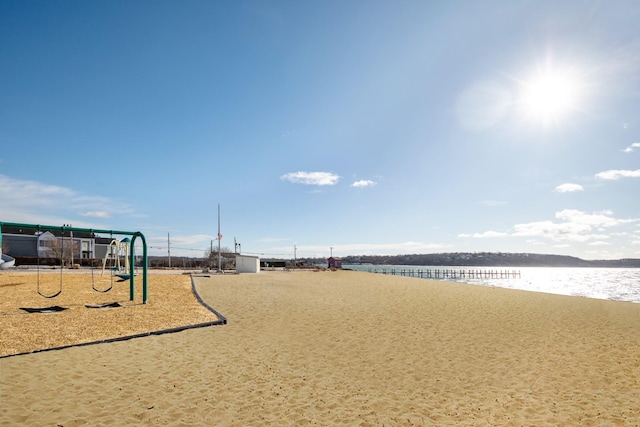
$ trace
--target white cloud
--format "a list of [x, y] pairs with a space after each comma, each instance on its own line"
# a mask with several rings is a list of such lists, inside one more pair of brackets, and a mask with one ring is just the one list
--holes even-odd
[[305, 185], [318, 185], [316, 186], [335, 185], [339, 180], [341, 176], [328, 172], [311, 172], [299, 171], [285, 174], [281, 176], [280, 179], [294, 183], [304, 184]]
[[626, 153], [630, 153], [634, 151], [634, 149], [639, 148], [640, 148], [640, 142], [636, 142], [627, 147], [623, 150]]
[[593, 246], [610, 246], [611, 244], [612, 243], [601, 241], [597, 241], [589, 243], [588, 244], [588, 245]]
[[583, 241], [592, 239], [597, 237], [586, 234], [591, 231], [591, 227], [582, 224], [564, 223], [555, 223], [551, 221], [540, 221], [521, 224], [515, 224], [514, 229], [513, 236], [524, 237], [532, 237], [532, 236], [548, 238], [554, 240], [560, 240]]
[[81, 212], [80, 215], [83, 216], [87, 217], [104, 218], [110, 218], [111, 216], [108, 212], [104, 211], [89, 211], [85, 212]]
[[109, 218], [114, 214], [133, 214], [133, 210], [128, 206], [106, 197], [85, 195], [69, 188], [28, 180], [21, 180], [0, 174], [0, 213], [4, 221], [25, 222], [47, 224], [56, 224], [73, 222], [74, 226], [81, 227], [95, 227], [95, 224], [90, 224], [77, 220], [77, 216], [95, 218]]
[[558, 185], [555, 189], [556, 192], [564, 193], [569, 192], [583, 191], [584, 190], [582, 186], [578, 184], [569, 183], [565, 183], [565, 184]]
[[637, 219], [617, 219], [612, 217], [613, 212], [608, 210], [592, 213], [587, 213], [577, 210], [566, 209], [555, 214], [556, 218], [573, 223], [587, 225], [593, 227], [611, 227], [638, 221]]
[[607, 180], [617, 180], [623, 177], [636, 178], [640, 178], [640, 169], [635, 170], [610, 170], [598, 173], [594, 176], [597, 178]]
[[543, 237], [556, 241], [563, 241], [586, 242], [592, 240], [606, 240], [611, 237], [606, 234], [601, 234], [608, 228], [639, 221], [640, 219], [618, 219], [613, 217], [612, 211], [606, 211], [591, 213], [586, 213], [581, 211], [568, 209], [556, 213], [556, 218], [563, 222], [541, 221], [515, 225], [512, 236]]
[[546, 238], [558, 242], [572, 241], [573, 242], [602, 241], [610, 238], [610, 234], [604, 234], [608, 228], [619, 226], [634, 222], [640, 221], [640, 219], [616, 219], [611, 211], [605, 211], [590, 213], [567, 209], [556, 213], [555, 216], [558, 221], [540, 221], [520, 224], [516, 224], [511, 233], [492, 231], [487, 231], [482, 233], [462, 234], [457, 235], [464, 238], [499, 238], [511, 236], [518, 237]]
[[53, 185], [49, 185], [33, 181], [14, 179], [4, 175], [0, 175], [0, 206], [25, 207], [45, 207], [54, 204], [56, 200], [64, 199], [65, 200], [73, 199], [77, 194], [70, 189]]
[[482, 233], [464, 234], [459, 234], [458, 237], [471, 238], [497, 238], [504, 237], [508, 236], [508, 233], [492, 231], [487, 231]]
[[377, 183], [375, 181], [367, 180], [358, 180], [351, 184], [351, 187], [361, 188], [375, 186]]

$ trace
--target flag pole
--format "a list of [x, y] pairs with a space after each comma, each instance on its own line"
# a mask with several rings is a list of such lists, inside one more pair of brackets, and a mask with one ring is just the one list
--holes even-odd
[[220, 231], [220, 204], [218, 204], [218, 232], [217, 236], [218, 244], [218, 272], [222, 274], [223, 271], [221, 267], [221, 236], [222, 238]]

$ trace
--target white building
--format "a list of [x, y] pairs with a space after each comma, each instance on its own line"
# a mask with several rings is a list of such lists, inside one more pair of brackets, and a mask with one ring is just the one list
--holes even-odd
[[256, 256], [251, 256], [236, 254], [236, 273], [260, 273], [260, 258]]

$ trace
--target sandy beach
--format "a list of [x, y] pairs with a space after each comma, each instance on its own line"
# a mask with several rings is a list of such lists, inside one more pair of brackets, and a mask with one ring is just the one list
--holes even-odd
[[217, 276], [194, 279], [203, 299], [228, 319], [227, 324], [138, 339], [24, 355], [0, 359], [0, 425], [105, 426], [121, 425], [258, 426], [262, 425], [429, 426], [544, 426], [638, 426], [640, 421], [640, 304], [616, 302], [346, 271], [303, 271]]

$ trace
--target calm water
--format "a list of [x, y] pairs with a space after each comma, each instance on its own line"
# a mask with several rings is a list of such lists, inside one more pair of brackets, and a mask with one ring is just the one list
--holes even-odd
[[640, 269], [596, 268], [559, 268], [527, 267], [523, 268], [511, 267], [467, 267], [398, 266], [346, 265], [343, 267], [361, 271], [380, 271], [385, 270], [389, 273], [392, 269], [399, 270], [424, 270], [428, 269], [453, 270], [475, 270], [520, 271], [520, 278], [498, 279], [465, 279], [456, 281], [480, 285], [501, 287], [566, 295], [634, 302], [640, 304]]

